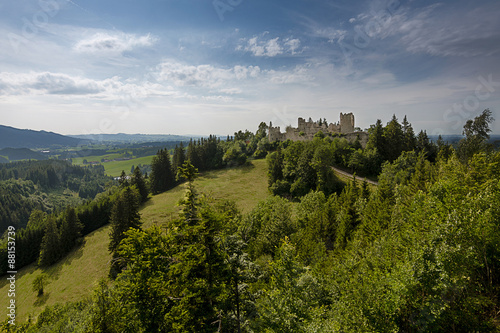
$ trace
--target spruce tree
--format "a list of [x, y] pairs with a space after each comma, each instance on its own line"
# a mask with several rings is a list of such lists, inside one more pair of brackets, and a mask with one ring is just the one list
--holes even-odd
[[211, 209], [200, 203], [194, 187], [193, 182], [197, 175], [197, 170], [190, 162], [185, 162], [179, 170], [179, 176], [188, 181], [188, 187], [185, 198], [181, 203], [183, 207], [180, 218], [173, 222], [172, 229], [169, 233], [171, 240], [170, 247], [174, 252], [168, 273], [170, 294], [173, 301], [171, 309], [165, 318], [168, 322], [172, 323], [173, 331], [182, 332], [216, 332], [218, 328], [218, 319], [216, 311], [223, 286], [224, 258], [221, 248], [219, 233], [221, 224], [220, 217]]
[[172, 162], [172, 168], [174, 176], [176, 174], [179, 167], [181, 167], [186, 159], [186, 155], [184, 147], [182, 142], [181, 141], [180, 145], [175, 147]]
[[161, 193], [168, 190], [174, 186], [175, 184], [174, 176], [172, 170], [169, 151], [165, 149], [161, 149], [163, 150], [158, 151], [157, 155], [153, 158], [151, 166], [152, 169], [150, 178], [151, 190], [152, 193], [155, 194]]
[[83, 226], [77, 216], [75, 209], [68, 206], [64, 215], [63, 220], [61, 225], [60, 236], [61, 249], [67, 254], [73, 248], [76, 243], [77, 239], [81, 237], [81, 231], [83, 230]]
[[391, 162], [397, 159], [403, 150], [404, 146], [404, 135], [402, 127], [399, 123], [395, 115], [387, 125], [384, 130], [384, 139], [385, 147], [384, 151], [386, 159]]
[[117, 253], [120, 243], [125, 237], [124, 233], [131, 228], [140, 229], [141, 225], [140, 216], [138, 212], [140, 199], [140, 195], [138, 191], [135, 187], [127, 187], [120, 193], [113, 206], [111, 212], [111, 216], [110, 220], [111, 226], [109, 250], [112, 253], [113, 257], [112, 263], [110, 269], [110, 277], [115, 278], [117, 274], [121, 271], [121, 267]]
[[60, 239], [57, 224], [54, 216], [49, 216], [46, 220], [46, 224], [45, 233], [42, 240], [38, 262], [38, 266], [49, 266], [56, 262], [60, 257], [61, 252], [60, 243]]
[[402, 125], [403, 127], [403, 132], [404, 140], [403, 149], [406, 151], [411, 151], [415, 149], [416, 147], [416, 140], [414, 131], [411, 124], [407, 121], [407, 117], [405, 114]]
[[128, 179], [128, 178], [124, 170], [122, 170], [121, 174], [118, 180], [121, 187], [125, 187], [129, 186]]
[[131, 185], [136, 187], [139, 192], [141, 200], [141, 202], [145, 202], [147, 200], [149, 193], [147, 186], [141, 171], [139, 167], [137, 166], [134, 170], [130, 181]]

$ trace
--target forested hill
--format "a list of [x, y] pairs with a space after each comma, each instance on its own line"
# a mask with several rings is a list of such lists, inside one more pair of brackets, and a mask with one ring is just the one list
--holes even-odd
[[77, 146], [87, 141], [82, 142], [82, 139], [73, 138], [52, 132], [28, 130], [29, 129], [19, 129], [7, 126], [0, 125], [0, 149], [5, 148], [44, 148], [56, 146]]

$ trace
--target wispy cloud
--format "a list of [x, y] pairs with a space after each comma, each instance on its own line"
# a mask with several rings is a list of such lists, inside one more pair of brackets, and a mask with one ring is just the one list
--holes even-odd
[[279, 37], [268, 39], [264, 38], [269, 32], [265, 32], [259, 36], [255, 36], [251, 38], [242, 38], [239, 44], [236, 48], [237, 51], [242, 51], [249, 52], [257, 57], [274, 57], [285, 54], [294, 55], [302, 52], [300, 39], [288, 37], [281, 41]]
[[221, 87], [233, 80], [243, 80], [249, 78], [255, 78], [262, 72], [258, 66], [242, 66], [238, 65], [231, 68], [224, 68], [206, 64], [195, 66], [181, 63], [177, 61], [172, 60], [163, 62], [156, 67], [158, 71], [157, 75], [159, 82], [167, 82], [177, 86], [190, 86], [214, 88]]
[[149, 34], [141, 36], [130, 34], [121, 33], [117, 34], [101, 33], [97, 33], [92, 36], [81, 40], [76, 43], [73, 49], [78, 52], [89, 53], [116, 53], [118, 54], [123, 52], [132, 50], [138, 47], [148, 47], [153, 45], [157, 40], [157, 38], [153, 37]]
[[92, 96], [97, 99], [106, 100], [111, 100], [122, 97], [125, 95], [144, 96], [142, 97], [161, 95], [173, 95], [172, 91], [153, 82], [143, 82], [137, 83], [129, 82], [118, 77], [113, 77], [102, 80], [98, 80], [77, 76], [73, 76], [61, 73], [41, 72], [18, 73], [0, 72], [0, 95], [29, 95], [33, 96], [40, 95], [83, 95]]
[[471, 10], [464, 8], [451, 10], [449, 5], [441, 3], [437, 3], [421, 8], [399, 7], [396, 12], [391, 12], [386, 9], [381, 10], [373, 8], [369, 11], [361, 13], [352, 22], [354, 26], [350, 34], [358, 38], [383, 39], [390, 37], [394, 37], [405, 47], [406, 51], [413, 53], [422, 53], [434, 56], [457, 56], [461, 57], [490, 56], [500, 52], [500, 22], [497, 18], [496, 4], [485, 5]]

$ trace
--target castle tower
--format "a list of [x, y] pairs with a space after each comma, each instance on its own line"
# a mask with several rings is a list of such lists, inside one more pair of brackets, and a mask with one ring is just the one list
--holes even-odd
[[344, 134], [354, 132], [355, 122], [354, 116], [351, 112], [346, 114], [340, 113], [340, 132]]

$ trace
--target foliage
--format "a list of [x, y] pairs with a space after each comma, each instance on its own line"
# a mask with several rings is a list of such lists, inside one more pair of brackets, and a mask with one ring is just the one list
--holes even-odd
[[334, 162], [335, 141], [330, 143], [329, 139], [323, 139], [317, 138], [310, 142], [304, 142], [300, 141], [294, 142], [284, 149], [280, 149], [269, 155], [268, 159], [269, 187], [271, 192], [276, 195], [298, 198], [306, 194], [312, 190], [319, 190], [324, 191], [327, 195], [341, 190], [341, 184], [334, 173], [331, 167]]
[[40, 296], [44, 294], [44, 287], [46, 284], [49, 278], [47, 274], [43, 273], [39, 275], [33, 280], [32, 286], [32, 290], [35, 292], [37, 292], [38, 296]]
[[175, 186], [175, 179], [174, 174], [172, 170], [171, 163], [170, 154], [168, 150], [163, 149], [158, 151], [156, 156], [153, 158], [151, 166], [152, 170], [150, 178], [151, 190], [152, 194], [157, 194], [165, 191], [170, 189]]
[[467, 162], [475, 153], [486, 150], [490, 147], [487, 143], [491, 130], [489, 126], [493, 121], [492, 113], [489, 109], [485, 109], [480, 115], [474, 118], [474, 120], [468, 120], [464, 126], [463, 134], [466, 137], [459, 142], [458, 153], [462, 162]]
[[140, 216], [138, 212], [140, 200], [140, 195], [138, 191], [135, 187], [125, 187], [120, 193], [112, 208], [110, 220], [111, 225], [109, 250], [113, 255], [113, 259], [110, 271], [110, 277], [116, 277], [117, 273], [121, 271], [122, 266], [117, 251], [120, 243], [125, 237], [125, 232], [131, 228], [140, 229], [141, 225]]
[[58, 228], [56, 222], [56, 220], [53, 216], [49, 216], [46, 221], [45, 230], [40, 249], [40, 255], [38, 261], [38, 265], [43, 266], [49, 266], [56, 262], [60, 258], [61, 254], [60, 249], [60, 236]]
[[146, 182], [142, 173], [139, 167], [138, 166], [134, 169], [130, 182], [131, 185], [136, 187], [139, 192], [140, 196], [141, 202], [143, 202], [147, 201], [149, 195], [149, 191]]

